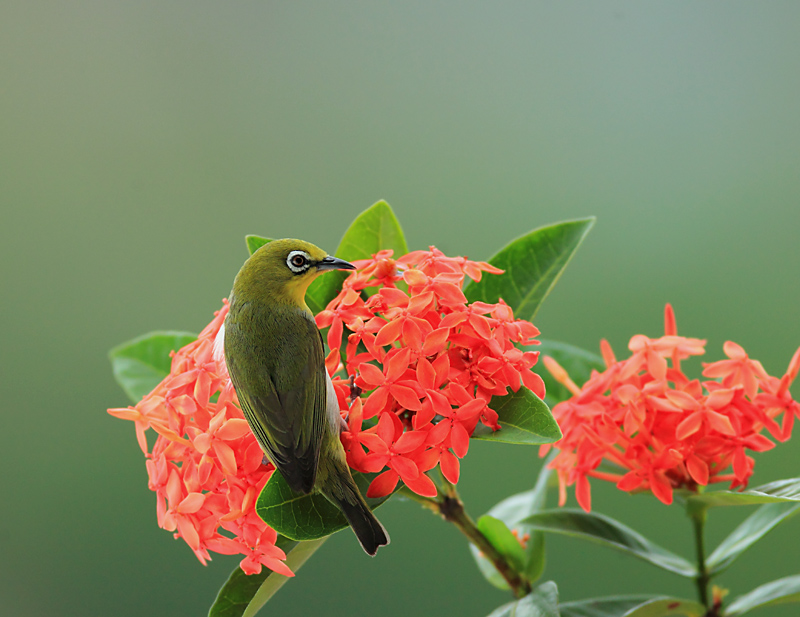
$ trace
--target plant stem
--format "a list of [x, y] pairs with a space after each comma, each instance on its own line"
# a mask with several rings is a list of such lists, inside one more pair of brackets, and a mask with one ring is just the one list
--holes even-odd
[[697, 567], [698, 573], [695, 579], [696, 584], [700, 601], [706, 608], [709, 608], [708, 587], [710, 576], [706, 567], [705, 557], [704, 527], [706, 519], [706, 510], [702, 509], [691, 515], [694, 527], [697, 558]]
[[516, 598], [521, 598], [529, 594], [532, 589], [531, 583], [495, 548], [478, 528], [466, 511], [463, 503], [453, 485], [446, 483], [444, 490], [440, 490], [438, 496], [434, 499], [419, 496], [403, 487], [403, 494], [422, 504], [426, 508], [442, 516], [445, 520], [454, 524], [467, 538], [493, 565], [508, 584]]

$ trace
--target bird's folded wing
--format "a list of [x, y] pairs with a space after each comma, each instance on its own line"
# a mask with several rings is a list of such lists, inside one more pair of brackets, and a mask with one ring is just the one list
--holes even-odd
[[[259, 356], [247, 364], [259, 374], [249, 376], [247, 384], [256, 384], [246, 388], [240, 388], [241, 372], [236, 363], [228, 362], [228, 368], [244, 414], [262, 448], [293, 490], [300, 493], [309, 493], [314, 487], [321, 443], [324, 435], [326, 407], [326, 378], [322, 337], [313, 321], [302, 318], [297, 327], [308, 328], [308, 333], [293, 340], [291, 348], [272, 354], [259, 351], [258, 346], [253, 351]], [[230, 328], [225, 337], [237, 334]]]

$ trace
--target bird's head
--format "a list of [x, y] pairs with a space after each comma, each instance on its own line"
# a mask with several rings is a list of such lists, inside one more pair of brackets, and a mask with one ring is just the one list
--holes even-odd
[[330, 256], [320, 248], [308, 242], [295, 239], [282, 239], [269, 242], [254, 252], [242, 267], [234, 283], [234, 296], [239, 298], [254, 297], [269, 301], [291, 303], [301, 307], [305, 306], [304, 296], [308, 287], [317, 276], [328, 270], [352, 270], [356, 267], [346, 261]]

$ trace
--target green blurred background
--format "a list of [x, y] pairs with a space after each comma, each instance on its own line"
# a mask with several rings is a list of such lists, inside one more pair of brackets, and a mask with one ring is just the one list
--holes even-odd
[[[664, 302], [675, 304], [680, 333], [709, 339], [709, 360], [720, 359], [722, 342], [733, 338], [778, 375], [800, 343], [798, 268], [800, 261], [800, 3], [566, 2], [336, 2], [87, 1], [39, 2], [4, 0], [0, 5], [0, 250], [3, 278], [3, 488], [0, 503], [0, 615], [203, 615], [237, 559], [220, 556], [204, 569], [185, 545], [156, 526], [155, 507], [132, 424], [108, 417], [104, 409], [128, 404], [109, 371], [108, 348], [153, 329], [201, 330], [218, 307], [246, 254], [243, 235], [301, 236], [333, 251], [352, 217], [382, 197], [393, 206], [414, 248], [435, 244], [444, 251], [482, 259], [525, 230], [562, 219], [596, 214], [599, 221], [536, 319], [544, 336], [595, 349], [606, 336], [621, 354], [633, 333], [660, 334]], [[458, 532], [408, 501], [393, 500], [381, 512], [393, 544], [373, 560], [366, 558], [349, 532], [337, 534], [275, 598], [265, 615], [484, 615], [509, 598], [482, 581]], [[573, 540], [549, 540], [546, 578], [557, 581], [564, 601], [611, 593], [694, 593], [689, 582], [613, 552]], [[463, 465], [462, 492], [470, 512], [477, 517], [504, 496], [528, 488], [541, 465], [535, 448], [475, 443]], [[594, 482], [594, 506], [691, 557], [690, 525], [680, 510]], [[718, 581], [738, 593], [800, 570], [800, 520], [793, 520], [746, 554]], [[800, 475], [800, 444], [794, 440], [759, 458], [754, 483]], [[714, 511], [710, 524], [711, 543], [729, 531], [743, 511]], [[795, 616], [798, 608], [780, 607], [761, 614]]]

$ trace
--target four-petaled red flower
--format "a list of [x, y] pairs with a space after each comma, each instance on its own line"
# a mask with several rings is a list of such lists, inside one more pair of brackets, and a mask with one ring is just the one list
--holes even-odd
[[[551, 357], [543, 360], [556, 379], [569, 388], [573, 396], [552, 409], [564, 435], [560, 442], [540, 448], [542, 456], [553, 446], [558, 452], [550, 464], [559, 476], [561, 506], [566, 500], [566, 486], [575, 485], [578, 504], [585, 510], [591, 510], [590, 477], [613, 481], [624, 491], [649, 490], [666, 505], [672, 502], [674, 489], [683, 488], [696, 492], [699, 486], [729, 481], [731, 488], [744, 488], [753, 472], [754, 461], [745, 451], [763, 452], [775, 446], [763, 433], [765, 429], [775, 440], [788, 440], [795, 417], [800, 416], [800, 405], [790, 397], [789, 387], [800, 369], [800, 349], [794, 354], [786, 374], [780, 379], [768, 375], [760, 362], [750, 359], [740, 346], [729, 341], [723, 347], [728, 359], [704, 365], [703, 376], [719, 380], [690, 380], [681, 369], [680, 360], [705, 353], [705, 341], [678, 336], [672, 307], [665, 306], [665, 336], [654, 340], [638, 334], [630, 340], [631, 358], [618, 362], [606, 340], [600, 343], [607, 370], [596, 373], [579, 389]], [[599, 469], [603, 462], [626, 471], [624, 475]], [[775, 420], [782, 415], [782, 426]]]

